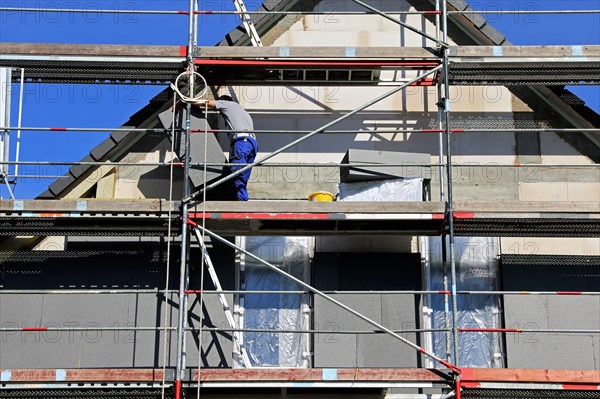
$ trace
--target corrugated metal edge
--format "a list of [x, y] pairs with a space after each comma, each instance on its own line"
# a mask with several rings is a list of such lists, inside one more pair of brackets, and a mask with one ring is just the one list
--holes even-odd
[[556, 255], [538, 254], [532, 255], [510, 254], [502, 254], [499, 259], [503, 265], [512, 266], [541, 266], [545, 267], [550, 266], [596, 266], [600, 268], [600, 256], [590, 255]]

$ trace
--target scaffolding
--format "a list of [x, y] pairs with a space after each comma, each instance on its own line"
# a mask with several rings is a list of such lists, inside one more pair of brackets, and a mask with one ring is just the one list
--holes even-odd
[[[448, 2], [436, 0], [434, 10], [393, 13], [428, 16], [436, 22], [435, 37], [359, 0], [351, 0], [368, 11], [343, 13], [339, 15], [378, 15], [426, 39], [436, 47], [356, 49], [350, 54], [347, 48], [289, 48], [263, 47], [250, 17], [254, 15], [313, 15], [318, 11], [247, 11], [241, 1], [235, 0], [237, 11], [199, 11], [195, 0], [190, 0], [189, 11], [135, 10], [141, 14], [174, 14], [188, 16], [188, 47], [95, 47], [93, 55], [84, 45], [63, 47], [42, 46], [1, 43], [0, 65], [20, 69], [13, 81], [145, 84], [166, 84], [182, 74], [201, 73], [211, 85], [265, 83], [269, 85], [336, 84], [355, 86], [384, 85], [390, 90], [314, 130], [257, 130], [262, 134], [294, 133], [300, 137], [239, 170], [193, 191], [188, 177], [192, 167], [224, 167], [229, 163], [192, 163], [189, 156], [191, 135], [230, 132], [222, 129], [191, 129], [192, 102], [186, 102], [186, 119], [182, 128], [129, 128], [25, 127], [5, 121], [0, 130], [4, 139], [12, 129], [21, 132], [58, 131], [152, 133], [173, 137], [176, 132], [184, 136], [183, 160], [157, 163], [91, 161], [69, 162], [34, 162], [10, 161], [8, 154], [0, 161], [2, 183], [16, 183], [19, 165], [37, 164], [91, 167], [145, 166], [171, 168], [181, 168], [184, 177], [181, 198], [174, 200], [91, 201], [87, 200], [16, 200], [0, 202], [0, 236], [53, 235], [164, 237], [169, 249], [174, 236], [181, 236], [177, 290], [169, 287], [169, 252], [165, 290], [124, 289], [84, 290], [0, 290], [0, 295], [145, 294], [179, 298], [177, 325], [98, 327], [1, 326], [0, 332], [121, 331], [158, 331], [175, 333], [177, 344], [174, 370], [164, 360], [162, 369], [3, 370], [2, 389], [28, 388], [32, 383], [60, 382], [55, 389], [91, 387], [98, 383], [116, 390], [135, 381], [138, 389], [152, 390], [164, 398], [171, 394], [177, 399], [200, 388], [239, 387], [285, 388], [292, 387], [438, 388], [447, 397], [460, 397], [463, 392], [519, 386], [517, 382], [526, 381], [525, 389], [598, 391], [600, 384], [596, 371], [518, 371], [462, 367], [459, 361], [459, 334], [483, 333], [600, 334], [599, 330], [580, 329], [472, 328], [458, 325], [458, 296], [501, 295], [599, 296], [598, 291], [530, 291], [458, 290], [456, 237], [600, 237], [600, 209], [597, 202], [541, 203], [520, 201], [457, 201], [453, 194], [454, 169], [470, 165], [453, 162], [452, 135], [482, 132], [513, 133], [544, 132], [582, 135], [597, 143], [598, 127], [529, 129], [469, 129], [453, 127], [450, 115], [450, 86], [483, 84], [522, 85], [598, 84], [600, 80], [600, 46], [486, 46], [468, 47], [448, 45], [448, 17], [467, 14], [473, 10], [448, 10]], [[205, 194], [251, 168], [285, 166], [344, 168], [349, 165], [325, 163], [296, 164], [267, 162], [275, 156], [319, 134], [345, 134], [357, 131], [332, 129], [335, 125], [395, 94], [414, 86], [436, 87], [437, 129], [392, 130], [398, 132], [439, 135], [438, 162], [425, 165], [438, 171], [439, 201], [357, 203], [277, 203], [257, 201], [242, 203], [206, 201]], [[223, 237], [224, 235], [366, 235], [389, 234], [441, 237], [444, 272], [442, 290], [344, 291], [356, 295], [426, 295], [443, 297], [445, 308], [445, 328], [390, 329], [331, 296], [339, 292], [318, 289]], [[369, 330], [338, 330], [335, 334], [387, 334], [431, 361], [432, 367], [425, 369], [254, 369], [236, 333], [265, 331], [275, 334], [328, 334], [318, 329], [274, 330], [236, 328], [225, 294], [250, 294], [317, 295], [371, 325]], [[206, 246], [207, 237], [231, 248], [295, 282], [302, 290], [222, 290]], [[201, 358], [203, 332], [230, 332], [247, 369], [204, 369], [200, 358], [197, 370], [187, 367], [186, 337], [196, 333]], [[241, 17], [253, 47], [199, 47], [196, 40], [198, 14], [233, 14]], [[226, 327], [206, 327], [201, 314], [199, 327], [188, 326], [188, 297], [197, 296], [202, 310], [205, 295], [217, 295], [230, 325]], [[446, 350], [444, 356], [404, 338], [401, 333], [444, 333]], [[190, 289], [190, 260], [193, 234], [201, 251], [201, 289]], [[598, 168], [598, 164], [493, 164], [501, 168]], [[381, 70], [416, 71], [415, 77], [407, 78], [400, 73], [385, 81]], [[216, 289], [204, 290], [204, 266]], [[600, 10], [567, 10], [562, 13], [600, 13]], [[0, 11], [27, 11], [31, 9], [3, 7]], [[377, 167], [406, 167], [410, 164], [384, 164]], [[57, 9], [53, 12], [90, 12], [85, 10]], [[194, 93], [194, 79], [189, 79], [188, 93]], [[368, 167], [373, 165], [353, 163], [351, 167]], [[14, 176], [4, 172], [14, 165]]]

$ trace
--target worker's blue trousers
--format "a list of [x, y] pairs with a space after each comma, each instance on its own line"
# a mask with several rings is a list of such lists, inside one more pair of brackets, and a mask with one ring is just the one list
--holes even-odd
[[[230, 163], [237, 164], [250, 164], [254, 162], [258, 148], [256, 141], [251, 137], [243, 137], [232, 142], [230, 153]], [[247, 184], [251, 174], [251, 167], [234, 178], [234, 183], [236, 192], [237, 200], [242, 201], [248, 201]], [[230, 169], [232, 173], [236, 172], [244, 167], [246, 165], [231, 165]]]

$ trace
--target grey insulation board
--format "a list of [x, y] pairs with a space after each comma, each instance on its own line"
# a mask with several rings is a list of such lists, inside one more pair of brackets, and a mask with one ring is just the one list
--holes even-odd
[[[206, 143], [206, 163], [225, 163], [227, 160], [219, 143], [214, 133], [210, 132], [206, 135], [197, 132], [190, 135], [190, 160], [191, 164], [201, 164], [205, 162], [205, 141]], [[202, 131], [212, 129], [201, 110], [193, 107], [190, 119], [190, 128], [194, 131]], [[192, 166], [189, 176], [194, 188], [198, 188], [204, 184], [204, 171], [202, 167], [196, 166]], [[185, 135], [180, 132], [175, 132], [175, 148], [180, 160], [182, 160], [185, 152]], [[159, 119], [164, 128], [171, 129], [173, 118], [173, 111], [169, 109], [159, 114]], [[207, 174], [206, 181], [210, 182], [222, 176], [224, 172], [223, 167], [213, 166], [207, 168]], [[187, 115], [186, 110], [182, 108], [175, 114], [175, 127], [179, 129], [184, 129], [186, 124]]]
[[[232, 367], [232, 356], [233, 350], [232, 333], [228, 331], [202, 331], [202, 338], [197, 330], [188, 334], [187, 341], [187, 356], [186, 361], [189, 367], [198, 367], [198, 342], [202, 341], [202, 367], [219, 368], [224, 368]], [[198, 295], [188, 295], [188, 307], [190, 311], [188, 317], [188, 325], [198, 330], [201, 321], [204, 328], [220, 328], [227, 329], [231, 328], [227, 321], [223, 308], [217, 296], [213, 294], [203, 294], [204, 305], [201, 309]], [[224, 290], [235, 290], [234, 279], [234, 251], [219, 242], [212, 242], [209, 254], [219, 281]], [[201, 273], [201, 251], [197, 248], [193, 248], [191, 253], [190, 268], [190, 289], [200, 289]], [[213, 282], [205, 271], [203, 290], [216, 290]], [[230, 307], [233, 308], [233, 294], [226, 294], [225, 297]]]
[[[232, 333], [229, 331], [216, 331], [204, 330], [201, 338], [199, 332], [190, 333], [188, 336], [187, 352], [188, 356], [186, 360], [189, 367], [198, 367], [198, 341], [201, 339], [202, 343], [202, 367], [223, 368], [229, 368], [233, 366], [232, 357], [233, 350]], [[191, 296], [189, 304], [190, 312], [188, 319], [189, 326], [193, 328], [199, 328], [201, 314], [204, 318], [203, 323], [204, 328], [219, 328], [228, 329], [232, 327], [226, 321], [223, 308], [216, 295], [204, 295], [204, 306], [201, 313], [197, 296]], [[233, 294], [227, 294], [225, 296], [230, 307], [233, 307]]]
[[589, 370], [600, 369], [600, 338], [599, 334], [563, 333], [539, 333], [535, 330], [545, 329], [588, 330], [598, 330], [600, 323], [600, 297], [580, 297], [576, 298], [549, 296], [524, 297], [516, 296], [507, 296], [504, 301], [506, 326], [510, 328], [522, 328], [528, 331], [520, 334], [511, 334], [506, 336], [506, 349], [507, 367], [514, 368], [584, 369]]
[[[374, 321], [394, 330], [414, 329], [420, 327], [419, 304], [414, 295], [392, 294], [383, 295], [379, 294], [367, 295], [343, 294], [343, 290], [384, 290], [421, 289], [419, 254], [395, 253], [377, 253], [377, 261], [373, 262], [374, 253], [316, 253], [314, 261], [314, 281], [316, 288], [324, 290], [337, 290], [342, 292], [333, 296], [338, 300], [365, 315]], [[421, 364], [419, 357], [413, 349], [394, 338], [385, 334], [368, 335], [360, 334], [336, 334], [336, 330], [361, 331], [374, 330], [373, 326], [324, 299], [314, 296], [314, 328], [325, 333], [314, 338], [314, 367], [417, 367]], [[418, 343], [419, 338], [416, 332], [402, 335], [412, 342]]]
[[[382, 334], [375, 336], [364, 336], [359, 338], [359, 346], [362, 350], [359, 354], [359, 367], [420, 367], [420, 357], [415, 349], [391, 336]], [[413, 295], [402, 295], [381, 295], [381, 321], [383, 325], [396, 331], [417, 329], [420, 325], [417, 296]], [[421, 346], [420, 337], [415, 333], [400, 333], [402, 337]], [[384, 351], [380, 352], [383, 347]]]
[[[137, 317], [136, 313], [142, 303], [156, 303], [156, 296], [151, 294], [125, 295], [43, 295], [32, 294], [28, 297], [36, 299], [37, 304], [22, 303], [10, 305], [3, 303], [3, 310], [9, 309], [19, 313], [35, 305], [35, 310], [42, 313], [41, 319], [33, 323], [20, 316], [15, 324], [34, 327], [60, 328], [64, 331], [42, 331], [6, 333], [4, 340], [0, 366], [4, 368], [60, 368], [93, 367], [156, 367], [163, 356], [155, 356], [155, 332], [138, 333], [124, 329], [130, 326], [154, 326], [158, 314], [162, 313], [165, 308], [164, 303], [148, 317]], [[93, 331], [97, 327], [118, 327], [123, 329], [116, 331]], [[3, 313], [1, 317], [3, 326], [11, 326]], [[144, 355], [147, 359], [143, 362], [135, 361], [135, 356]], [[171, 298], [169, 302], [174, 306], [177, 298]], [[80, 331], [81, 327], [89, 330]]]
[[[358, 349], [357, 359], [358, 367], [420, 367], [418, 353], [414, 348], [387, 334], [378, 334], [376, 335], [358, 335]], [[413, 295], [402, 295], [381, 295], [381, 324], [393, 330], [414, 330], [419, 325], [417, 317], [416, 306]], [[414, 333], [402, 333], [402, 337], [413, 343], [420, 344], [418, 334]]]
[[[504, 314], [506, 328], [522, 328], [528, 331], [521, 334], [507, 334], [505, 339], [507, 367], [515, 368], [600, 369], [600, 338], [599, 334], [565, 333], [537, 333], [541, 329], [576, 330], [598, 330], [600, 326], [600, 297], [590, 296], [542, 295], [538, 296], [504, 296]], [[584, 257], [558, 257], [539, 255], [522, 257], [522, 261], [511, 260], [501, 264], [503, 289], [521, 291], [590, 291], [597, 290], [600, 273], [600, 264], [585, 262]], [[575, 258], [580, 262], [574, 262]]]
[[[20, 301], [19, 305], [12, 306], [6, 299], [2, 299], [2, 310], [10, 308], [22, 315], [28, 307], [34, 313], [42, 312], [44, 316], [41, 325], [50, 328], [68, 328], [64, 331], [2, 332], [2, 355], [0, 361], [0, 368], [68, 368], [87, 367], [91, 368], [116, 367], [159, 367], [163, 365], [164, 331], [132, 331], [126, 327], [155, 327], [159, 318], [161, 326], [165, 310], [172, 314], [169, 318], [171, 327], [175, 327], [178, 304], [176, 297], [170, 298], [168, 307], [162, 302], [157, 304], [155, 298], [140, 294], [135, 301], [128, 295], [121, 295], [122, 300], [107, 300], [106, 295], [95, 297], [92, 305], [81, 296], [70, 295], [69, 300], [77, 302], [69, 304], [63, 298], [44, 305], [46, 310], [41, 310], [41, 300], [37, 299], [33, 305], [31, 301]], [[204, 367], [231, 367], [232, 344], [229, 333], [204, 333], [202, 338], [203, 356], [202, 362]], [[205, 326], [228, 327], [218, 298], [206, 298], [205, 307], [211, 310], [211, 323]], [[39, 326], [39, 321], [33, 322], [37, 317], [25, 315], [17, 318], [3, 315], [0, 322], [4, 327]], [[193, 366], [198, 364], [198, 333], [187, 333], [188, 365]], [[168, 331], [168, 348], [167, 365], [174, 366], [176, 337], [174, 331]], [[120, 327], [115, 331], [92, 331], [96, 327]], [[88, 306], [88, 315], [82, 315], [83, 306]], [[190, 317], [197, 318], [192, 306]], [[90, 328], [85, 331], [78, 331], [79, 327]], [[198, 327], [195, 321], [193, 326]]]
[[[349, 182], [397, 178], [417, 178], [431, 179], [432, 174], [431, 163], [431, 155], [428, 153], [417, 153], [352, 149], [346, 152], [341, 164], [351, 165], [340, 169], [340, 182]], [[371, 164], [374, 166], [350, 166], [353, 164]], [[403, 166], [376, 166], [383, 164], [401, 165]]]
[[[419, 357], [414, 349], [385, 333], [371, 334], [340, 334], [335, 332], [347, 330], [358, 331], [374, 330], [373, 326], [324, 299], [316, 296], [314, 306], [314, 328], [323, 333], [314, 339], [314, 367], [419, 367]], [[351, 294], [334, 294], [334, 298], [371, 319], [393, 330], [412, 329], [419, 324], [415, 317], [415, 304], [413, 296], [400, 295], [377, 295], [359, 296]], [[412, 342], [418, 343], [417, 333], [407, 333], [401, 335]]]
[[[166, 303], [162, 293], [112, 294], [80, 294], [58, 295], [26, 293], [0, 296], [0, 326], [17, 328], [30, 327], [66, 328], [66, 331], [2, 332], [0, 343], [0, 368], [62, 368], [159, 367], [163, 365], [164, 330], [141, 331], [135, 332], [126, 328], [163, 326], [166, 312], [168, 326], [176, 326], [179, 303], [176, 293], [171, 293]], [[164, 289], [166, 273], [165, 265], [148, 265], [148, 257], [140, 256], [137, 265], [134, 256], [113, 255], [109, 263], [97, 246], [87, 257], [77, 259], [55, 250], [56, 256], [41, 254], [34, 263], [26, 257], [3, 262], [1, 285], [3, 289], [48, 289], [125, 288]], [[232, 344], [230, 333], [212, 334], [205, 332], [202, 338], [203, 367], [231, 367]], [[225, 289], [233, 289], [233, 253], [219, 248], [212, 248], [213, 261]], [[204, 327], [228, 327], [223, 310], [216, 295], [205, 295], [205, 312]], [[198, 333], [187, 333], [188, 366], [198, 365]], [[176, 355], [176, 335], [170, 330], [167, 334], [167, 366], [174, 366]], [[191, 295], [189, 305], [191, 326], [198, 327], [200, 318], [199, 304]], [[192, 253], [191, 289], [198, 289], [197, 248]], [[171, 267], [170, 288], [176, 290], [178, 267]], [[81, 328], [119, 327], [119, 331], [77, 331]], [[172, 257], [178, 259], [178, 251], [174, 249]], [[212, 289], [208, 281], [205, 288]], [[133, 243], [135, 249], [141, 243]]]
[[[30, 327], [67, 328], [60, 331], [2, 332], [2, 353], [0, 357], [0, 367], [7, 368], [148, 367], [159, 367], [163, 365], [164, 331], [131, 331], [127, 327], [151, 327], [163, 324], [165, 310], [170, 313], [170, 326], [175, 326], [178, 304], [176, 296], [171, 297], [167, 306], [151, 294], [119, 295], [116, 300], [108, 295], [71, 295], [67, 298], [47, 295], [31, 295], [29, 299], [15, 298], [16, 304], [3, 297], [1, 323], [4, 327]], [[228, 334], [220, 334], [215, 341], [210, 334], [205, 332], [203, 336], [203, 367], [231, 367], [232, 346]], [[216, 298], [206, 298], [206, 308], [211, 309], [211, 326], [226, 327], [226, 318], [221, 317], [222, 309]], [[188, 365], [197, 365], [198, 334], [187, 333]], [[167, 365], [174, 366], [176, 341], [174, 332], [169, 330]], [[118, 331], [92, 331], [96, 327], [120, 327]], [[196, 318], [194, 307], [191, 307], [190, 317]], [[78, 331], [82, 327], [90, 329], [85, 331]], [[41, 322], [38, 313], [42, 313]]]
[[[336, 334], [341, 330], [362, 330], [369, 329], [370, 325], [332, 303], [320, 297], [315, 297], [314, 304], [314, 328], [325, 333], [314, 338], [314, 358], [313, 363], [314, 367], [357, 367], [358, 336], [353, 334]], [[348, 294], [336, 294], [332, 297], [360, 312], [379, 321], [379, 298], [361, 301], [354, 295]]]

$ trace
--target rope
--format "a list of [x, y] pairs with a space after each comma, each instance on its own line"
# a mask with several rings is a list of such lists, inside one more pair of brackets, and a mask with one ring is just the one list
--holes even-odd
[[[168, 309], [168, 300], [167, 296], [169, 292], [170, 260], [172, 235], [171, 237], [172, 221], [171, 215], [173, 207], [169, 206], [168, 215], [168, 227], [167, 250], [166, 280], [164, 293], [165, 303], [164, 329], [163, 332], [164, 337], [163, 340], [163, 371], [161, 388], [161, 399], [165, 399], [165, 389], [166, 367], [166, 358], [168, 342], [167, 338], [168, 330], [167, 324], [171, 313]], [[173, 96], [173, 107], [171, 133], [171, 156], [174, 157], [175, 130], [176, 96]], [[170, 162], [169, 191], [169, 204], [172, 204], [173, 182], [174, 162]]]
[[[202, 365], [202, 353], [203, 331], [203, 297], [204, 283], [205, 253], [207, 251], [204, 245], [205, 234], [203, 230], [200, 236], [202, 243], [199, 243], [202, 250], [200, 278], [200, 293], [199, 297], [200, 309], [200, 323], [199, 334], [198, 355], [197, 398], [200, 398], [200, 380]], [[203, 174], [203, 181], [205, 185], [207, 181], [207, 157], [208, 149], [207, 151], [208, 143], [208, 125], [206, 117], [208, 109], [208, 104], [205, 103], [204, 115], [205, 115], [204, 143]], [[202, 227], [205, 228], [206, 216], [206, 190], [203, 194], [202, 223]]]
[[[206, 81], [203, 76], [196, 72], [191, 72], [187, 71], [182, 73], [176, 78], [175, 83], [171, 83], [170, 86], [181, 99], [185, 103], [196, 103], [202, 99], [206, 95], [207, 89], [207, 85]], [[181, 93], [179, 89], [179, 81], [182, 76], [187, 76], [189, 80], [191, 75], [194, 77], [191, 82], [192, 90], [192, 96], [190, 97]], [[198, 94], [194, 95], [194, 81], [196, 78], [200, 78], [200, 84], [202, 85], [202, 89]]]
[[[206, 81], [203, 76], [196, 72], [189, 70], [177, 76], [175, 84], [170, 84], [171, 87], [184, 103], [198, 104], [206, 94], [207, 90], [207, 86]], [[205, 250], [202, 251], [200, 278], [200, 322], [198, 348], [198, 374], [197, 397], [200, 398], [200, 373], [202, 365], [203, 311], [203, 296], [202, 291], [204, 284]], [[206, 162], [208, 150], [208, 127], [206, 118], [205, 117], [204, 140], [203, 182], [207, 182], [207, 164]], [[189, 83], [191, 96], [184, 95], [179, 89], [179, 81], [183, 75], [192, 80]], [[202, 227], [205, 227], [206, 199], [206, 193], [203, 194], [203, 206]], [[201, 89], [199, 93], [195, 93], [195, 81], [197, 77], [200, 81]], [[204, 115], [206, 116], [208, 112], [208, 105], [205, 103]], [[204, 234], [203, 232], [200, 239], [204, 240]], [[164, 399], [164, 383], [163, 385], [163, 399]], [[203, 243], [201, 243], [201, 247], [204, 248]], [[185, 180], [189, 176], [184, 176]], [[180, 298], [180, 303], [184, 302]], [[174, 166], [171, 163], [171, 168]], [[175, 114], [174, 110], [173, 119]]]

